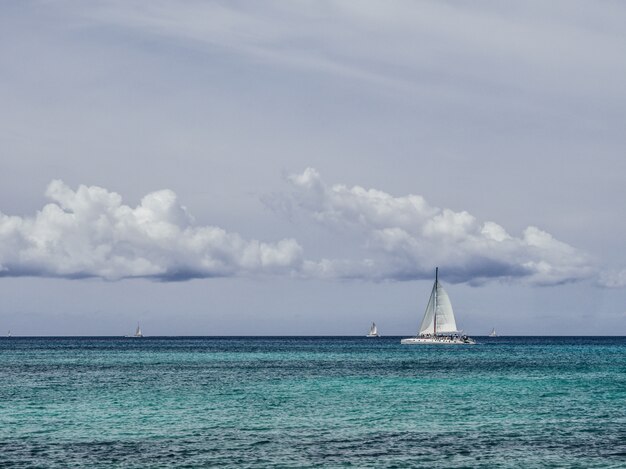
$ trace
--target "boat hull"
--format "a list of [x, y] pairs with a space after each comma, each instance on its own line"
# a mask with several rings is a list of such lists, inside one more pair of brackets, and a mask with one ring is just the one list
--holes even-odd
[[366, 337], [369, 338], [377, 338], [381, 336], [378, 334], [367, 334]]
[[406, 345], [475, 345], [476, 343], [474, 340], [468, 337], [469, 338], [440, 337], [435, 338], [431, 337], [413, 337], [409, 338], [401, 339], [401, 344]]

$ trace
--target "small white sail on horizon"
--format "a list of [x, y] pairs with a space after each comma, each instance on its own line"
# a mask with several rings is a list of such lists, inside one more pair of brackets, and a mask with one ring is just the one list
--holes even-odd
[[367, 337], [379, 337], [379, 334], [375, 322], [373, 322], [369, 332], [366, 336]]
[[474, 340], [464, 335], [457, 328], [455, 317], [449, 297], [447, 293], [438, 280], [438, 266], [435, 273], [435, 281], [431, 293], [417, 336], [401, 340], [401, 344], [475, 344]]
[[492, 328], [492, 330], [488, 335], [488, 337], [498, 337], [498, 333], [497, 335], [495, 328]]
[[132, 335], [126, 335], [123, 337], [128, 338], [144, 338], [143, 333], [139, 324], [138, 324], [134, 334]]

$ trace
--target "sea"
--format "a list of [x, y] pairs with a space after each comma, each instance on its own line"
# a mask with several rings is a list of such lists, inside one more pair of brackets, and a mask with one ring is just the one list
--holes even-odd
[[415, 346], [400, 345], [400, 337], [152, 337], [140, 339], [99, 337], [0, 338], [0, 468], [161, 468], [233, 467], [530, 468], [626, 468], [626, 337], [478, 337], [476, 346], [427, 345]]

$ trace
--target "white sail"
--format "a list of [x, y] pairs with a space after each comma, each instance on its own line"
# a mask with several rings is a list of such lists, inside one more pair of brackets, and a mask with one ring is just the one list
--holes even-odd
[[379, 337], [379, 336], [376, 325], [375, 323], [372, 323], [372, 325], [370, 328], [369, 332], [366, 337]]
[[138, 325], [135, 333], [135, 337], [143, 337], [143, 336], [140, 326]]
[[457, 332], [457, 327], [451, 303], [448, 295], [437, 280], [433, 287], [419, 331], [418, 335], [429, 334], [452, 333]]
[[418, 334], [418, 335], [427, 334], [434, 334], [434, 313], [436, 297], [436, 288], [434, 284], [422, 321]]
[[441, 285], [442, 284], [437, 283], [437, 295], [436, 326], [436, 333], [452, 333], [458, 331], [451, 303], [448, 295]]

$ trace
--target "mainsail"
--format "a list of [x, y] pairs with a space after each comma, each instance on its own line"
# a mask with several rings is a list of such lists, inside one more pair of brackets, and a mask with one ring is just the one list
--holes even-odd
[[135, 333], [135, 337], [143, 337], [143, 336], [140, 326], [138, 325]]
[[436, 273], [436, 278], [419, 331], [418, 335], [432, 334], [433, 335], [451, 333], [457, 332], [457, 327], [451, 303], [448, 295], [438, 281], [438, 277]]
[[374, 323], [373, 322], [369, 332], [370, 335], [376, 335], [378, 334], [376, 324]]

